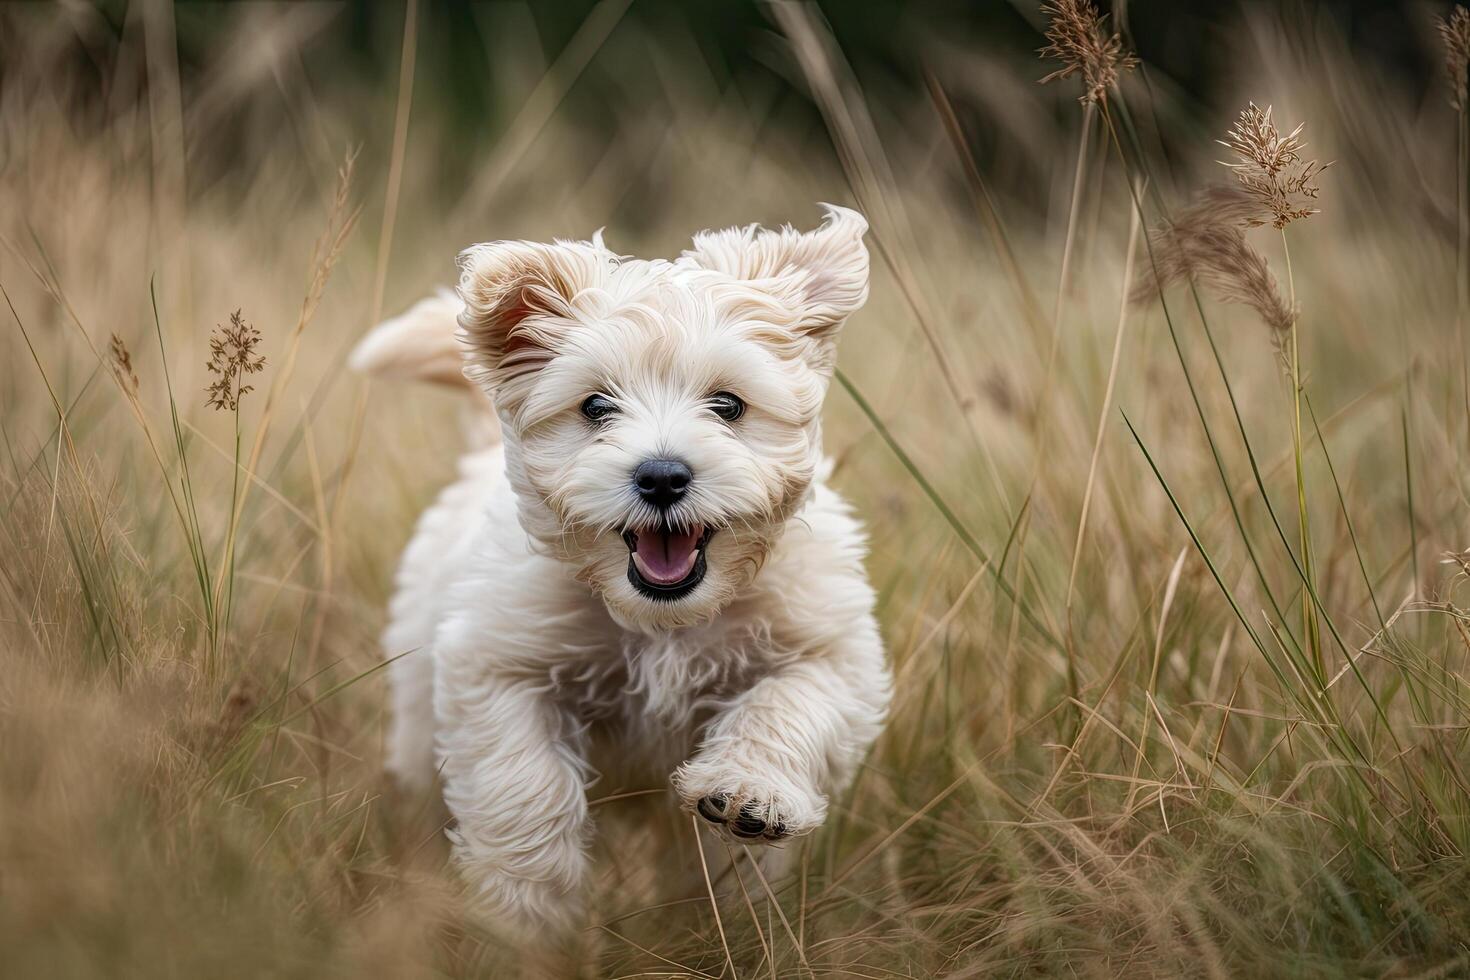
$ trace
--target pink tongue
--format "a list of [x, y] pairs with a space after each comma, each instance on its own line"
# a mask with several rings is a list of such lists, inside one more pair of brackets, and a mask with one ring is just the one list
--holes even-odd
[[661, 585], [674, 585], [687, 577], [693, 568], [697, 557], [697, 544], [703, 529], [696, 528], [686, 532], [674, 532], [662, 530], [638, 530], [634, 561], [641, 575], [650, 582]]

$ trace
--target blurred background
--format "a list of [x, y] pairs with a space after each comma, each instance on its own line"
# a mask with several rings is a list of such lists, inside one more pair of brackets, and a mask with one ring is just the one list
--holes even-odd
[[[1039, 52], [1058, 10], [1029, 2], [205, 3], [141, 0], [0, 6], [0, 599], [0, 974], [19, 976], [512, 976], [516, 958], [466, 912], [430, 800], [400, 801], [379, 775], [385, 700], [377, 639], [394, 563], [420, 510], [451, 476], [462, 441], [458, 395], [351, 376], [343, 359], [367, 328], [455, 278], [455, 253], [479, 240], [604, 235], [615, 251], [675, 255], [695, 230], [739, 223], [815, 225], [821, 200], [859, 207], [872, 222], [873, 297], [845, 329], [825, 427], [837, 484], [868, 521], [883, 628], [897, 674], [893, 723], [827, 828], [802, 844], [801, 873], [765, 898], [749, 873], [709, 896], [676, 895], [603, 854], [586, 974], [613, 976], [1458, 976], [1470, 974], [1470, 903], [1466, 572], [1470, 374], [1467, 366], [1465, 61], [1470, 31], [1446, 2], [1102, 2], [1096, 36], [1139, 58], [1098, 103]], [[1169, 259], [1171, 223], [1208, 187], [1234, 182], [1221, 140], [1252, 101], [1324, 164], [1317, 215], [1241, 233], [1298, 321], [1275, 333], [1215, 280], [1157, 290], [1150, 270]], [[231, 409], [208, 405], [210, 346], [237, 311], [265, 365]], [[599, 819], [613, 822], [623, 794], [667, 790], [595, 785]]]
[[[330, 124], [376, 129], [375, 96], [392, 98], [399, 74], [405, 4], [299, 3], [179, 3], [173, 26], [181, 83], [215, 96], [213, 124], [221, 128], [292, 126], [301, 152], [313, 142], [299, 108], [306, 91], [333, 114]], [[1256, 3], [1224, 1], [1210, 4], [1127, 3], [1110, 12], [1115, 29], [1146, 58], [1155, 81], [1180, 111], [1233, 113], [1235, 89], [1253, 75], [1261, 46], [1280, 45], [1326, 61], [1335, 50], [1303, 50], [1322, 43], [1351, 49], [1353, 63], [1425, 102], [1438, 79], [1442, 58], [1434, 27], [1444, 4], [1373, 1]], [[652, 0], [601, 9], [590, 27], [602, 56], [580, 60], [585, 81], [570, 85], [561, 110], [590, 137], [611, 142], [630, 96], [664, 92], [658, 65], [696, 73], [681, 86], [768, 91], [779, 118], [795, 125], [820, 121], [801, 93], [770, 17], [757, 3], [715, 2], [693, 6]], [[513, 2], [424, 4], [413, 12], [419, 53], [413, 85], [439, 125], [462, 125], [463, 155], [442, 165], [463, 167], [497, 143], [542, 75], [585, 27], [597, 3], [522, 4]], [[821, 14], [876, 106], [922, 94], [922, 67], [964, 67], [978, 55], [1019, 67], [1040, 48], [1045, 19], [1039, 4], [1000, 2], [835, 4]], [[65, 22], [77, 36], [56, 39], [30, 56], [77, 73], [68, 95], [77, 109], [123, 106], [147, 97], [143, 26], [146, 19], [136, 3], [18, 5], [8, 13], [8, 60], [21, 59], [35, 30]], [[250, 99], [227, 99], [228, 75], [238, 97], [249, 80], [272, 77], [274, 99], [255, 89]], [[996, 95], [967, 90], [965, 100], [994, 106]], [[1037, 101], [1061, 103], [1054, 92], [1028, 93]], [[972, 78], [966, 89], [986, 88]]]
[[[272, 160], [287, 155], [328, 181], [343, 143], [361, 144], [365, 169], [387, 167], [406, 27], [414, 31], [413, 100], [406, 168], [417, 194], [441, 208], [461, 202], [467, 186], [486, 188], [485, 158], [547, 151], [538, 131], [553, 119], [576, 133], [585, 183], [612, 178], [608, 154], [640, 137], [648, 166], [609, 195], [609, 227], [656, 229], [668, 216], [668, 133], [708, 106], [739, 106], [742, 123], [775, 142], [830, 157], [826, 128], [780, 30], [760, 4], [729, 0], [693, 5], [653, 0], [608, 5], [571, 0], [552, 4], [497, 2], [422, 5], [327, 3], [181, 3], [168, 19], [182, 111], [188, 116], [186, 196], [247, 182]], [[1283, 57], [1321, 69], [1320, 92], [1345, 117], [1355, 111], [1340, 74], [1415, 111], [1403, 125], [1451, 125], [1443, 109], [1442, 51], [1434, 29], [1444, 4], [1376, 2], [1219, 2], [1207, 4], [1121, 3], [1111, 12], [1113, 26], [1146, 61], [1154, 105], [1183, 143], [1216, 137], [1246, 89], [1265, 88], [1272, 62]], [[924, 71], [939, 75], [966, 126], [971, 149], [993, 189], [1027, 208], [1045, 207], [1051, 182], [1044, 150], [1073, 120], [1066, 86], [1034, 87], [1045, 19], [1039, 3], [868, 2], [823, 6], [820, 12], [894, 153], [933, 154], [935, 118], [910, 110], [925, 99]], [[148, 104], [147, 3], [19, 4], [6, 11], [7, 90], [13, 100], [46, 92], [76, 127], [99, 126]], [[501, 182], [534, 181], [535, 168], [502, 164]], [[11, 139], [6, 152], [14, 157], [25, 142]]]

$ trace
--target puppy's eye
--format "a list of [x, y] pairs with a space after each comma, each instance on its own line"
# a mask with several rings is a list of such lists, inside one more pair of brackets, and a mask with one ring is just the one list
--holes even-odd
[[580, 408], [583, 415], [589, 420], [595, 422], [602, 422], [609, 416], [615, 413], [617, 409], [615, 403], [608, 397], [602, 394], [593, 394], [584, 400]]
[[734, 422], [744, 414], [746, 406], [740, 398], [732, 393], [722, 391], [712, 394], [709, 398], [709, 405], [712, 411], [721, 418], [729, 422]]

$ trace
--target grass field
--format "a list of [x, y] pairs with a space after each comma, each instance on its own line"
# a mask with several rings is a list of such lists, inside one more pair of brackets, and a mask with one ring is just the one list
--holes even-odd
[[[655, 906], [612, 882], [594, 907], [600, 976], [971, 976], [1450, 977], [1470, 975], [1470, 611], [1470, 497], [1465, 216], [1466, 118], [1447, 83], [1426, 94], [1364, 66], [1328, 24], [1297, 43], [1250, 23], [1229, 39], [1239, 98], [1224, 113], [1195, 104], [1142, 63], [1088, 104], [1075, 76], [1042, 85], [1035, 49], [960, 52], [934, 39], [931, 91], [870, 100], [810, 7], [772, 9], [771, 57], [790, 84], [721, 82], [680, 39], [644, 34], [608, 0], [559, 54], [506, 43], [504, 128], [447, 188], [444, 161], [463, 157], [457, 121], [414, 99], [415, 13], [407, 19], [400, 70], [379, 89], [319, 98], [292, 46], [317, 27], [308, 14], [243, 5], [232, 41], [186, 72], [173, 59], [168, 5], [143, 6], [120, 42], [77, 8], [11, 8], [0, 88], [0, 651], [0, 974], [17, 977], [496, 976], [514, 961], [464, 910], [440, 834], [379, 775], [386, 696], [376, 639], [393, 563], [419, 510], [451, 472], [460, 441], [455, 397], [348, 375], [344, 354], [369, 325], [452, 279], [455, 251], [476, 240], [605, 234], [614, 250], [671, 255], [694, 229], [753, 221], [810, 225], [826, 199], [859, 207], [873, 223], [874, 296], [848, 327], [826, 417], [837, 482], [870, 523], [873, 577], [897, 681], [892, 721], [861, 775], [770, 905], [753, 875], [713, 907], [707, 895]], [[1208, 186], [1234, 183], [1220, 141], [1252, 99], [1324, 162], [1316, 215], [1244, 233], [1251, 254], [1265, 257], [1289, 315], [1273, 329], [1199, 265], [1196, 286], [1152, 287], [1180, 240], [1157, 231]], [[239, 310], [266, 362], [225, 410], [207, 406], [211, 333]], [[611, 79], [626, 107], [611, 141], [594, 141], [562, 108], [578, 87]], [[817, 104], [826, 127], [802, 126], [793, 103]], [[666, 787], [594, 787], [597, 796]]]

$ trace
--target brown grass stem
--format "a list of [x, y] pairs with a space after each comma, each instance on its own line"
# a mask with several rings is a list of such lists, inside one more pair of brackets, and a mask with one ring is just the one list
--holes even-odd
[[[288, 336], [285, 351], [277, 360], [278, 365], [268, 391], [245, 468], [249, 472], [257, 471], [281, 395], [294, 372], [303, 336], [315, 315], [333, 270], [361, 214], [361, 205], [349, 207], [357, 152], [349, 150], [340, 169], [334, 198], [329, 207], [326, 226], [314, 247], [307, 289], [294, 327]], [[241, 518], [248, 499], [250, 483], [245, 483], [231, 512], [225, 550], [227, 554], [233, 554]], [[223, 567], [216, 574], [213, 593], [217, 598], [223, 587]]]
[[[1292, 410], [1292, 436], [1298, 521], [1298, 538], [1303, 576], [1307, 589], [1302, 601], [1302, 617], [1304, 641], [1312, 658], [1318, 684], [1325, 682], [1326, 666], [1323, 655], [1315, 598], [1316, 579], [1313, 560], [1305, 471], [1301, 416], [1301, 405], [1303, 394], [1299, 342], [1299, 317], [1293, 316], [1289, 334], [1289, 364]], [[1285, 227], [1281, 226], [1280, 231], [1288, 283], [1289, 309], [1297, 310], [1295, 281]]]
[[698, 852], [702, 871], [710, 906], [717, 928], [726, 965], [733, 979], [738, 977], [728, 943], [709, 871], [707, 860], [704, 853], [702, 833], [698, 817], [691, 813], [690, 817], [694, 838], [695, 846]]
[[1126, 249], [1118, 317], [1102, 404], [1099, 410], [1092, 452], [1090, 457], [1068, 579], [1065, 602], [1069, 646], [1072, 642], [1072, 607], [1098, 468], [1101, 456], [1117, 378], [1126, 331], [1130, 301], [1130, 287], [1134, 279], [1134, 265], [1141, 222], [1137, 210], [1130, 210], [1129, 234]]

